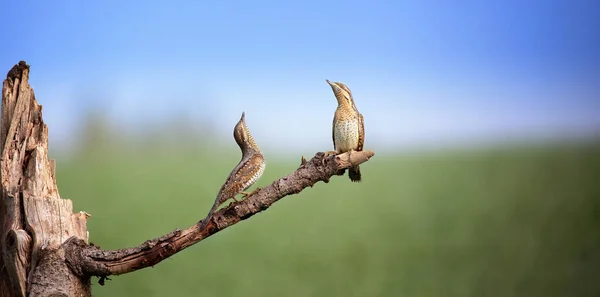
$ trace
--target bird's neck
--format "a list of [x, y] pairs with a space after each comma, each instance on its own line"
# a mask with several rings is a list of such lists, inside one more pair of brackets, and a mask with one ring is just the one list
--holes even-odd
[[352, 101], [348, 102], [350, 101], [343, 99], [345, 100], [338, 100], [338, 109], [341, 110], [353, 110], [355, 109], [354, 105]]
[[259, 155], [261, 152], [259, 148], [256, 144], [253, 139], [250, 139], [243, 145], [242, 150], [242, 156], [244, 157], [248, 157], [258, 153]]

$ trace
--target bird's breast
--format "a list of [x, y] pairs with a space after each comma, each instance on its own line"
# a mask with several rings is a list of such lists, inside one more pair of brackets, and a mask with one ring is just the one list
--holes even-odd
[[357, 148], [359, 140], [359, 124], [358, 119], [346, 119], [344, 120], [338, 120], [334, 122], [334, 142], [335, 148], [338, 153], [346, 152]]

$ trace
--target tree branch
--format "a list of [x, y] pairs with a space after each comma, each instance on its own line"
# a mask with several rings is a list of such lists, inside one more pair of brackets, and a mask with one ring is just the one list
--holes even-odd
[[245, 199], [239, 202], [235, 202], [215, 213], [207, 224], [204, 230], [200, 230], [201, 221], [184, 230], [175, 230], [163, 236], [145, 242], [137, 247], [118, 250], [101, 250], [98, 246], [88, 245], [82, 240], [76, 237], [69, 238], [63, 245], [65, 251], [67, 264], [79, 277], [99, 276], [101, 285], [107, 276], [124, 274], [147, 267], [156, 265], [163, 260], [212, 235], [269, 208], [275, 202], [286, 196], [299, 193], [304, 189], [312, 186], [320, 181], [327, 183], [333, 175], [337, 175], [340, 171], [367, 161], [374, 155], [373, 151], [366, 150], [358, 152], [354, 151], [334, 156], [326, 157], [325, 153], [319, 152], [308, 163], [303, 156], [300, 167], [292, 173], [275, 181], [270, 185], [255, 191]]

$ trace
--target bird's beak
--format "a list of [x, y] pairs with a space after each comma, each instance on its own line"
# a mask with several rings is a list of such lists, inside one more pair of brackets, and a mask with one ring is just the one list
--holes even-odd
[[333, 83], [327, 79], [326, 78], [326, 82], [331, 86], [333, 86]]
[[245, 112], [243, 112], [241, 117], [240, 122], [244, 122], [245, 124]]

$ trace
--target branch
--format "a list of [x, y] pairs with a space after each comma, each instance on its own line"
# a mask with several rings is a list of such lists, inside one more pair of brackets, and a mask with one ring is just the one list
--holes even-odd
[[332, 176], [337, 175], [340, 171], [365, 162], [375, 155], [373, 151], [366, 150], [358, 152], [354, 151], [334, 156], [326, 157], [325, 153], [319, 152], [308, 163], [303, 156], [301, 166], [294, 172], [273, 182], [271, 185], [255, 191], [244, 200], [230, 204], [229, 206], [218, 211], [212, 216], [204, 229], [200, 231], [201, 221], [184, 230], [177, 229], [163, 236], [145, 242], [137, 247], [118, 250], [101, 250], [98, 246], [88, 245], [82, 240], [76, 237], [72, 237], [63, 244], [66, 254], [67, 265], [80, 277], [99, 276], [101, 285], [107, 276], [123, 274], [158, 264], [159, 262], [212, 235], [269, 208], [274, 203], [286, 196], [299, 193], [304, 189], [312, 186], [321, 180], [327, 184]]

